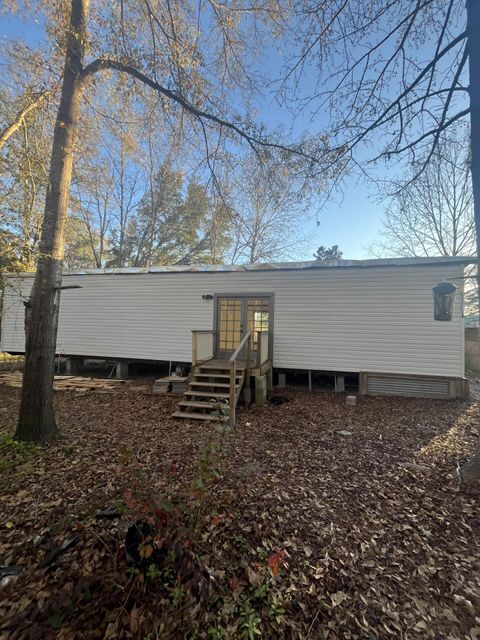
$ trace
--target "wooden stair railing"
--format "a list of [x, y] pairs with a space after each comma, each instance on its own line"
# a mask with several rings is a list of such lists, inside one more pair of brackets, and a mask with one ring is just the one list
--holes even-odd
[[[252, 337], [251, 332], [247, 332], [239, 344], [236, 350], [229, 359], [230, 371], [229, 405], [230, 417], [230, 426], [235, 427], [236, 407], [241, 390], [244, 384], [246, 389], [250, 390], [251, 358], [251, 341]], [[237, 386], [236, 384], [237, 374], [237, 361], [241, 352], [245, 347], [245, 363], [246, 361], [244, 376], [241, 384]]]
[[[213, 365], [208, 363], [197, 365], [191, 373], [187, 389], [181, 398], [173, 417], [180, 418], [205, 421], [214, 421], [219, 419], [218, 410], [218, 404], [229, 404], [230, 392], [230, 365], [228, 360], [217, 360]], [[236, 369], [236, 396], [240, 393], [245, 377], [245, 366], [242, 362]]]
[[229, 404], [229, 421], [231, 425], [235, 426], [235, 410], [242, 389], [245, 385], [245, 399], [247, 406], [250, 401], [251, 353], [251, 345], [252, 337], [250, 331], [245, 335], [236, 350], [228, 360], [216, 359], [211, 357], [215, 341], [215, 331], [202, 331], [192, 331], [192, 369], [187, 388], [180, 401], [173, 417], [208, 421], [219, 419], [216, 415], [216, 404], [224, 402]]

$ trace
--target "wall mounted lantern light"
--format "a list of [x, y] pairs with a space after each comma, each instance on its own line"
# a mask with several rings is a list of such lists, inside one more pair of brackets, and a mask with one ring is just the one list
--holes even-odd
[[450, 282], [445, 281], [438, 284], [433, 287], [434, 305], [434, 319], [438, 321], [452, 321], [454, 303], [457, 287]]

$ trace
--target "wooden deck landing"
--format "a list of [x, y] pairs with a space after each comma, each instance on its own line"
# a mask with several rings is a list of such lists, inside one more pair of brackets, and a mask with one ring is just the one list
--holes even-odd
[[[228, 359], [216, 358], [212, 358], [212, 359], [204, 361], [198, 364], [203, 368], [214, 369], [230, 369], [230, 364]], [[237, 368], [241, 369], [245, 368], [246, 364], [245, 360], [237, 360]]]
[[[203, 369], [228, 370], [230, 369], [230, 364], [228, 359], [218, 358], [213, 358], [197, 364], [197, 368], [200, 367]], [[252, 362], [251, 369], [251, 375], [255, 377], [264, 375], [272, 368], [272, 364], [270, 360], [268, 360], [259, 367], [255, 366], [255, 362]], [[236, 360], [236, 369], [242, 371], [246, 368], [246, 360]]]

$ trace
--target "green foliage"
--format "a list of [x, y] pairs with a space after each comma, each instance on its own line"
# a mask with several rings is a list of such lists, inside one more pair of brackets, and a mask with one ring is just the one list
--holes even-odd
[[240, 534], [235, 534], [232, 540], [234, 545], [240, 548], [243, 548], [248, 547], [248, 541], [245, 537]]
[[257, 547], [256, 550], [257, 555], [260, 561], [266, 561], [268, 557], [268, 553], [265, 549], [261, 547]]
[[261, 635], [261, 631], [260, 627], [261, 623], [261, 619], [251, 605], [248, 599], [243, 599], [239, 608], [240, 628], [240, 638], [247, 640], [255, 640]]
[[[41, 109], [31, 113], [25, 118], [19, 131], [9, 140], [6, 148], [0, 157], [0, 271], [29, 271], [33, 270], [37, 256], [46, 187], [47, 166], [51, 141], [46, 123], [46, 111]], [[0, 98], [3, 108], [0, 112], [0, 130], [3, 123], [11, 122], [19, 109], [24, 107], [32, 98], [31, 91], [27, 90], [23, 96], [3, 94]]]
[[[192, 180], [186, 186], [183, 173], [173, 169], [169, 163], [164, 163], [155, 176], [151, 188], [147, 190], [140, 203], [136, 213], [129, 222], [125, 252], [125, 262], [133, 266], [147, 266], [157, 264], [169, 264], [219, 261], [228, 244], [226, 224], [220, 210], [214, 205], [203, 186]], [[211, 248], [215, 238], [215, 253]]]
[[313, 257], [319, 262], [325, 263], [327, 264], [341, 259], [344, 253], [339, 249], [338, 245], [333, 245], [330, 247], [328, 247], [321, 245], [317, 250]]
[[94, 266], [102, 266], [96, 264], [94, 251], [92, 245], [96, 246], [98, 243], [98, 238], [94, 236], [90, 236], [83, 220], [73, 216], [70, 216], [66, 223], [65, 236], [65, 255], [64, 260], [66, 269], [72, 270]]
[[148, 567], [146, 574], [147, 578], [151, 580], [155, 580], [159, 578], [162, 574], [162, 573], [153, 562]]
[[184, 601], [185, 597], [185, 591], [178, 585], [176, 585], [176, 586], [172, 588], [170, 592], [170, 596], [172, 601], [175, 606], [178, 606]]
[[35, 470], [34, 463], [40, 454], [40, 448], [31, 443], [17, 441], [13, 439], [8, 435], [0, 435], [0, 490], [12, 487], [19, 483], [22, 479], [31, 474]]
[[128, 566], [126, 569], [126, 574], [130, 577], [134, 577], [139, 575], [140, 574], [140, 570], [137, 568], [133, 566]]
[[195, 497], [199, 496], [211, 483], [219, 478], [218, 460], [218, 455], [220, 451], [220, 445], [214, 441], [212, 437], [209, 437], [204, 444], [199, 447], [197, 473], [191, 482], [190, 491]]
[[279, 625], [284, 622], [284, 617], [285, 609], [282, 601], [279, 597], [273, 596], [271, 602], [269, 606], [268, 615], [275, 623]]
[[[0, 309], [3, 309], [3, 294], [5, 285], [4, 274], [7, 273], [13, 273], [25, 270], [23, 266], [21, 250], [18, 240], [13, 233], [1, 228], [1, 216], [0, 219]], [[1, 327], [1, 313], [0, 315], [0, 329]]]
[[254, 589], [253, 594], [254, 599], [259, 600], [265, 600], [267, 597], [271, 586], [269, 582], [265, 581]]
[[213, 639], [211, 640], [225, 640], [230, 637], [229, 636], [228, 630], [221, 626], [217, 626], [210, 628], [207, 633], [208, 637]]

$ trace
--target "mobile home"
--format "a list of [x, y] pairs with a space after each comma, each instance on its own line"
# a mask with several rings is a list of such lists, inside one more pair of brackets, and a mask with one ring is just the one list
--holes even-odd
[[[435, 258], [360, 260], [341, 260], [328, 264], [313, 262], [222, 266], [184, 266], [87, 270], [64, 274], [63, 286], [71, 287], [61, 293], [58, 329], [57, 353], [72, 358], [102, 358], [116, 360], [124, 373], [129, 362], [138, 360], [193, 364], [229, 361], [248, 332], [253, 376], [269, 375], [273, 372], [328, 372], [341, 380], [345, 374], [359, 375], [360, 392], [443, 397], [458, 397], [465, 394], [464, 373], [464, 322], [462, 312], [464, 266], [472, 261], [469, 257]], [[1, 350], [21, 354], [24, 349], [24, 302], [28, 297], [34, 274], [19, 274], [7, 276], [2, 321]], [[434, 318], [432, 287], [443, 281], [453, 282], [457, 288], [451, 320], [442, 322]]]

